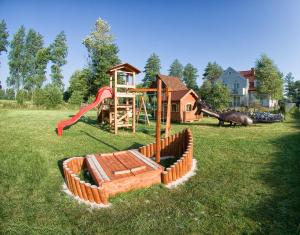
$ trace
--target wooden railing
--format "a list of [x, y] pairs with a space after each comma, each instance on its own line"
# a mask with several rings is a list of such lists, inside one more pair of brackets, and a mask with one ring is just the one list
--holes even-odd
[[92, 185], [81, 180], [78, 176], [78, 174], [80, 174], [81, 169], [85, 168], [86, 163], [84, 157], [74, 157], [64, 161], [63, 166], [64, 174], [66, 183], [68, 188], [71, 192], [73, 195], [77, 196], [81, 199], [92, 203], [103, 204], [108, 204], [108, 195], [105, 191], [103, 187], [97, 187], [96, 185]]
[[[181, 132], [170, 136], [163, 139], [161, 139], [161, 156], [173, 156], [178, 158], [176, 162], [164, 171], [162, 173], [162, 181], [165, 185], [182, 177], [191, 170], [192, 166], [193, 152], [193, 139], [192, 134], [190, 129], [186, 129]], [[147, 157], [154, 157], [156, 152], [155, 143], [150, 144], [139, 148], [140, 152]]]

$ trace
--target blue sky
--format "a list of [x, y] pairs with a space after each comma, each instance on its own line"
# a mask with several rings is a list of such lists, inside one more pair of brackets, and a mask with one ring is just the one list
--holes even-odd
[[[198, 70], [198, 85], [202, 82], [203, 70], [209, 61], [215, 61], [225, 68], [230, 66], [237, 70], [247, 70], [254, 66], [255, 60], [263, 53], [269, 55], [284, 74], [292, 72], [296, 78], [300, 79], [300, 1], [296, 0], [265, 0], [191, 1], [158, 1], [154, 0], [118, 1], [54, 1], [37, 1], [30, 0], [24, 1], [0, 0], [0, 19], [5, 19], [11, 36], [23, 24], [27, 29], [32, 28], [41, 33], [44, 37], [46, 45], [52, 42], [57, 34], [62, 30], [66, 31], [69, 49], [67, 64], [63, 67], [64, 81], [68, 86], [68, 81], [72, 73], [77, 69], [81, 69], [87, 62], [87, 52], [82, 43], [83, 38], [90, 32], [97, 18], [101, 18], [109, 22], [120, 51], [119, 56], [123, 62], [128, 62], [142, 70], [148, 57], [154, 52], [160, 56], [163, 74], [167, 74], [169, 66], [176, 57], [184, 64], [191, 62]], [[7, 54], [1, 54], [0, 79], [4, 85], [8, 75]], [[137, 79], [142, 79], [143, 73]]]

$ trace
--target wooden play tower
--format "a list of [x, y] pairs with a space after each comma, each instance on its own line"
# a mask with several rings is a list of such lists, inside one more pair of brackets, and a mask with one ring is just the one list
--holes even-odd
[[135, 89], [136, 85], [135, 76], [140, 73], [140, 70], [131, 65], [127, 63], [123, 64], [117, 65], [108, 70], [107, 72], [110, 76], [110, 87], [112, 88], [114, 96], [113, 100], [110, 105], [109, 110], [109, 122], [113, 129], [115, 134], [117, 134], [119, 128], [124, 127], [131, 128], [135, 134], [136, 110], [136, 94], [130, 90]]

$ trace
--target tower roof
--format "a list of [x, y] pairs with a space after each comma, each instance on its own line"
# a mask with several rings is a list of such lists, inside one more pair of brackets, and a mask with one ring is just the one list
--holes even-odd
[[134, 73], [139, 74], [141, 71], [135, 67], [131, 65], [128, 63], [122, 63], [124, 64], [120, 64], [116, 65], [108, 70], [107, 73], [110, 74], [111, 74], [116, 70], [127, 72], [136, 72]]

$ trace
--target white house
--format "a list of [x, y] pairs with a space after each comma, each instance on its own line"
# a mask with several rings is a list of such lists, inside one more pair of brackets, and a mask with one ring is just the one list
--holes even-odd
[[237, 107], [248, 106], [252, 103], [257, 102], [261, 104], [262, 106], [270, 108], [275, 106], [277, 104], [277, 100], [271, 100], [268, 96], [258, 95], [256, 91], [256, 85], [257, 87], [255, 76], [255, 71], [253, 67], [251, 70], [237, 72], [237, 71], [230, 67], [229, 66], [222, 74], [218, 79], [221, 82], [231, 91], [231, 95], [232, 99], [230, 103], [230, 107]]

